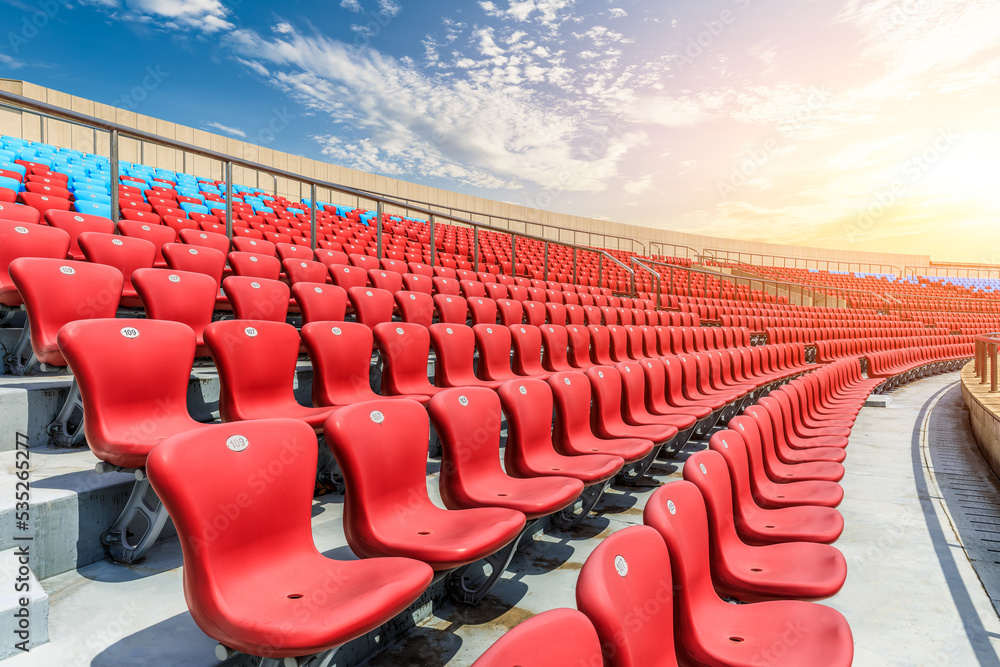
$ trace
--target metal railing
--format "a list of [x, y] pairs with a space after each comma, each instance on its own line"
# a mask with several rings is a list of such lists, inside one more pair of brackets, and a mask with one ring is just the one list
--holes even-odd
[[923, 267], [910, 265], [904, 267], [904, 276], [921, 276], [983, 278], [1000, 278], [1000, 266], [992, 265], [975, 265], [971, 266], [953, 265], [937, 265], [933, 265]]
[[[441, 204], [413, 198], [404, 197], [399, 199], [408, 203], [431, 209], [447, 210], [449, 214], [460, 213], [469, 216], [476, 216], [485, 218], [489, 221], [496, 219], [512, 223], [517, 223], [525, 225], [525, 231], [529, 226], [536, 226], [543, 230], [550, 229], [573, 234], [573, 244], [595, 246], [592, 237], [598, 237], [603, 240], [599, 245], [606, 248], [611, 247], [605, 240], [610, 239], [616, 239], [616, 250], [627, 250], [621, 247], [621, 242], [626, 241], [630, 243], [629, 251], [636, 252], [635, 246], [639, 246], [641, 254], [646, 254], [645, 244], [633, 238], [621, 235], [569, 228], [551, 224], [508, 216], [500, 216], [484, 212]], [[583, 243], [577, 241], [579, 234], [585, 234], [589, 237]], [[370, 195], [377, 194], [373, 191], [367, 190], [360, 190]], [[514, 232], [509, 227], [505, 229], [495, 228], [501, 231]], [[492, 222], [482, 223], [492, 227]]]
[[997, 365], [998, 349], [1000, 345], [1000, 332], [976, 335], [974, 339], [974, 372], [980, 379], [980, 384], [986, 384], [988, 373], [990, 378], [990, 393], [996, 393], [998, 389], [998, 369]]
[[511, 235], [511, 273], [516, 274], [516, 246], [518, 237], [543, 242], [546, 279], [548, 275], [549, 244], [573, 249], [573, 280], [577, 281], [577, 255], [579, 251], [596, 253], [599, 258], [598, 283], [603, 285], [605, 259], [619, 266], [630, 275], [630, 293], [635, 293], [635, 270], [603, 250], [524, 233], [518, 233], [427, 208], [413, 205], [401, 200], [298, 174], [122, 125], [4, 91], [0, 91], [0, 101], [12, 106], [17, 111], [28, 111], [38, 115], [109, 133], [110, 170], [112, 175], [111, 200], [112, 219], [117, 227], [119, 216], [119, 143], [122, 137], [161, 146], [220, 162], [223, 166], [226, 190], [226, 235], [231, 238], [233, 234], [233, 182], [232, 174], [234, 166], [271, 175], [310, 186], [310, 246], [315, 250], [317, 246], [317, 187], [356, 198], [360, 201], [373, 201], [376, 209], [376, 257], [382, 259], [384, 250], [382, 241], [383, 231], [382, 221], [384, 206], [390, 206], [409, 212], [428, 216], [430, 231], [430, 247], [431, 265], [435, 264], [436, 252], [435, 226], [437, 218], [474, 228], [473, 244], [475, 265], [478, 270], [479, 251], [478, 234], [480, 229]]
[[[702, 253], [695, 248], [687, 245], [664, 242], [652, 241], [649, 243], [651, 256], [654, 249], [659, 249], [658, 255], [665, 256], [682, 257], [696, 260], [701, 258]], [[663, 249], [667, 247], [675, 249], [669, 253], [665, 253]], [[678, 254], [677, 249], [683, 250], [685, 254]]]
[[[718, 261], [726, 260], [755, 265], [754, 258], [760, 258], [756, 265], [789, 268], [815, 269], [829, 271], [855, 271], [865, 273], [893, 273], [899, 276], [903, 276], [903, 269], [894, 265], [807, 258], [786, 256], [773, 254], [748, 252], [710, 248], [704, 248], [703, 253], [706, 258]], [[770, 259], [770, 264], [764, 261]], [[743, 258], [749, 258], [746, 262]]]
[[[674, 276], [676, 272], [684, 272], [687, 276], [684, 289], [687, 297], [691, 296], [691, 274], [700, 274], [732, 282], [736, 286], [743, 284], [753, 291], [755, 283], [760, 285], [760, 291], [764, 291], [765, 285], [773, 286], [776, 297], [782, 289], [789, 295], [789, 302], [794, 292], [794, 288], [798, 288], [800, 305], [804, 303], [807, 291], [812, 292], [809, 296], [817, 307], [841, 308], [837, 302], [829, 305], [829, 297], [849, 303], [845, 295], [856, 294], [870, 297], [882, 305], [888, 315], [896, 304], [884, 295], [875, 292], [817, 284], [790, 282], [750, 276], [740, 276], [691, 267], [684, 267], [645, 258], [631, 258], [638, 264], [657, 266], [668, 269], [667, 281], [672, 295], [674, 288]], [[817, 304], [817, 295], [823, 298], [823, 304]], [[658, 285], [661, 292], [657, 294], [658, 303], [663, 289]]]

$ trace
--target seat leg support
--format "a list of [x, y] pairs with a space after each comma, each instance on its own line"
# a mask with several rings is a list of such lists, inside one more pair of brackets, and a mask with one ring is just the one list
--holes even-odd
[[565, 530], [571, 529], [580, 523], [583, 519], [587, 517], [603, 495], [610, 483], [610, 479], [600, 483], [594, 484], [584, 488], [579, 498], [571, 505], [558, 512], [551, 515], [551, 522], [558, 528]]
[[535, 521], [529, 521], [519, 535], [507, 545], [490, 556], [459, 568], [447, 575], [445, 585], [450, 596], [457, 602], [472, 606], [478, 605], [497, 582], [509, 564], [521, 540]]
[[661, 444], [655, 446], [651, 452], [644, 458], [631, 464], [627, 464], [616, 476], [616, 481], [627, 486], [635, 486], [654, 463], [663, 445]]
[[10, 374], [19, 376], [23, 375], [34, 366], [37, 360], [30, 344], [30, 327], [27, 317], [18, 339], [15, 344], [11, 352], [5, 359]]
[[84, 440], [84, 411], [79, 386], [75, 378], [74, 379], [71, 388], [59, 412], [53, 421], [46, 427], [46, 431], [51, 437], [52, 443], [57, 447], [67, 448], [82, 444]]
[[143, 469], [135, 470], [136, 481], [125, 507], [116, 521], [102, 533], [101, 540], [109, 556], [116, 562], [129, 564], [137, 562], [143, 558], [160, 533], [168, 517], [165, 508], [156, 495]]

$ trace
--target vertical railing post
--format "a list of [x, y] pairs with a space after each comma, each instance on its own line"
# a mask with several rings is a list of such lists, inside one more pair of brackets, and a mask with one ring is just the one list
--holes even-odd
[[310, 230], [311, 246], [314, 251], [317, 247], [318, 228], [317, 219], [317, 188], [315, 182], [310, 185]]
[[997, 357], [997, 342], [990, 342], [988, 346], [990, 354], [991, 393], [996, 393], [997, 391], [998, 380]]
[[119, 143], [119, 136], [117, 130], [112, 130], [110, 134], [110, 144], [109, 148], [110, 158], [111, 192], [110, 191], [112, 221], [116, 227], [119, 220], [120, 212], [120, 206]]
[[473, 233], [473, 249], [474, 271], [479, 272], [479, 227], [475, 225]]
[[232, 238], [233, 234], [233, 194], [232, 171], [232, 162], [228, 160], [225, 164], [226, 200], [226, 220], [225, 227], [227, 237]]
[[984, 342], [982, 349], [982, 363], [980, 369], [980, 384], [986, 384], [987, 368], [987, 358], [988, 354], [987, 349], [988, 344]]
[[690, 300], [691, 296], [691, 281], [692, 273], [689, 269], [687, 272], [687, 296]]
[[511, 250], [511, 276], [517, 276], [516, 267], [516, 241], [517, 239], [516, 234], [512, 233]]
[[672, 264], [669, 268], [669, 279], [668, 277], [669, 282], [668, 286], [669, 290], [668, 294], [673, 294], [674, 286], [673, 274], [674, 270]]
[[432, 213], [429, 217], [430, 239], [430, 265], [435, 267], [436, 257], [435, 217]]
[[549, 252], [549, 242], [545, 241], [543, 245], [544, 252], [543, 267], [543, 280], [546, 281], [548, 280]]
[[572, 265], [573, 269], [572, 281], [574, 285], [577, 284], [578, 268], [578, 263], [577, 258], [578, 254], [578, 250], [575, 246], [573, 249], [573, 261]]
[[[599, 254], [599, 266], [598, 287], [603, 289], [603, 254]], [[612, 288], [612, 292], [614, 291]]]
[[376, 253], [376, 258], [380, 260], [384, 257], [382, 248], [383, 238], [383, 223], [382, 219], [383, 213], [383, 202], [379, 199], [376, 203], [376, 240], [377, 244]]

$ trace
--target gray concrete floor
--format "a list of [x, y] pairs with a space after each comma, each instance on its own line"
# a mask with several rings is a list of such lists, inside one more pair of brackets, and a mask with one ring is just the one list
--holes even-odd
[[[849, 576], [842, 593], [825, 602], [843, 612], [851, 624], [856, 642], [856, 665], [999, 665], [996, 648], [1000, 645], [1000, 619], [970, 560], [952, 518], [958, 509], [927, 464], [935, 462], [935, 432], [961, 432], [963, 413], [948, 390], [957, 373], [921, 380], [896, 391], [890, 408], [864, 408], [852, 436], [844, 485], [846, 498], [841, 507], [847, 527], [837, 544], [849, 562]], [[42, 581], [50, 596], [50, 644], [3, 662], [14, 667], [41, 665], [214, 665], [213, 643], [197, 629], [186, 610], [181, 587], [180, 551], [175, 538], [156, 545], [145, 562], [129, 568], [102, 562]], [[470, 665], [493, 641], [522, 620], [547, 609], [573, 606], [577, 573], [591, 551], [609, 533], [641, 522], [642, 509], [653, 487], [626, 489], [613, 487], [593, 515], [572, 532], [539, 533], [515, 556], [511, 569], [479, 608], [444, 606], [418, 628], [368, 661], [372, 667], [410, 666], [457, 667]], [[315, 501], [313, 523], [318, 547], [332, 557], [351, 558], [342, 534], [340, 499], [326, 496]], [[678, 461], [653, 467], [654, 478], [661, 483], [679, 479], [687, 449]], [[984, 580], [998, 576], [988, 568], [999, 566], [978, 556]], [[427, 484], [436, 496], [436, 475], [430, 475]]]

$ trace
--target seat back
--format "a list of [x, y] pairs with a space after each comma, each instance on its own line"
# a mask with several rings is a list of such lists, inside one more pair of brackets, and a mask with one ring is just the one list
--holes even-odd
[[553, 394], [549, 385], [543, 380], [526, 378], [505, 382], [497, 391], [504, 413], [508, 422], [508, 433], [505, 448], [505, 462], [508, 471], [517, 476], [529, 476], [518, 463], [534, 451], [553, 451], [552, 434]]
[[262, 239], [237, 236], [234, 236], [232, 240], [232, 246], [235, 251], [267, 255], [276, 256], [275, 246], [272, 242]]
[[202, 341], [204, 329], [212, 320], [216, 301], [217, 285], [211, 277], [198, 273], [165, 269], [144, 268], [136, 271], [131, 278], [148, 318], [155, 320], [168, 320], [187, 324], [194, 332], [197, 340]]
[[685, 643], [685, 634], [691, 632], [696, 619], [703, 621], [713, 605], [724, 604], [715, 591], [711, 576], [708, 523], [704, 495], [707, 486], [721, 487], [728, 476], [725, 464], [716, 452], [702, 451], [690, 457], [685, 464], [684, 480], [667, 483], [655, 491], [644, 509], [643, 522], [658, 533], [668, 552], [677, 597], [674, 608], [678, 615], [677, 631], [679, 644], [692, 643], [690, 639]]
[[495, 324], [477, 324], [471, 328], [476, 338], [476, 347], [479, 351], [479, 377], [488, 380], [509, 380], [515, 375], [510, 366], [512, 334], [509, 328]]
[[240, 320], [251, 320], [281, 322], [286, 321], [290, 295], [289, 286], [281, 281], [241, 276], [229, 276], [223, 280], [222, 288], [231, 303], [236, 318]]
[[127, 237], [100, 232], [88, 232], [81, 233], [77, 240], [84, 257], [91, 263], [101, 264], [118, 268], [124, 279], [124, 290], [131, 292], [133, 288], [131, 278], [134, 271], [143, 268], [152, 268], [156, 257], [156, 248], [153, 243], [144, 239]]
[[570, 366], [579, 369], [584, 369], [593, 365], [590, 354], [591, 338], [587, 327], [576, 325], [568, 325], [566, 329], [568, 344], [568, 351], [567, 358]]
[[83, 259], [84, 257], [78, 241], [80, 235], [85, 232], [98, 232], [106, 234], [114, 234], [115, 230], [113, 222], [108, 218], [102, 216], [71, 211], [50, 209], [45, 212], [44, 219], [49, 226], [64, 230], [69, 234], [71, 241], [68, 256], [74, 259]]
[[433, 323], [434, 309], [434, 300], [431, 295], [421, 292], [398, 290], [394, 294], [394, 299], [402, 320], [406, 322], [416, 323], [426, 327]]
[[[299, 562], [303, 554], [317, 554], [311, 531], [311, 509], [318, 450], [316, 437], [309, 425], [291, 419], [271, 419], [233, 424], [209, 425], [169, 438], [156, 447], [148, 460], [147, 471], [151, 484], [172, 519], [181, 544], [184, 560], [183, 572], [185, 596], [191, 615], [200, 627], [216, 637], [221, 608], [227, 608], [227, 593], [247, 587], [246, 575], [257, 566], [288, 558], [290, 562]], [[234, 566], [233, 555], [239, 553], [239, 566]], [[260, 473], [267, 470], [266, 484]]]
[[164, 261], [162, 254], [162, 248], [165, 244], [175, 242], [177, 238], [176, 231], [165, 225], [133, 220], [121, 219], [118, 223], [118, 232], [127, 237], [143, 238], [153, 243], [156, 250], [155, 262], [160, 263]]
[[289, 282], [293, 285], [299, 282], [321, 283], [325, 283], [329, 276], [326, 265], [320, 262], [307, 259], [289, 258], [281, 261], [281, 266]]
[[227, 256], [223, 251], [209, 247], [202, 247], [181, 243], [170, 243], [164, 245], [161, 250], [167, 265], [170, 269], [202, 273], [209, 276], [215, 280], [217, 287], [221, 285], [227, 261]]
[[382, 389], [385, 394], [412, 394], [431, 387], [428, 377], [428, 364], [430, 345], [429, 329], [417, 324], [397, 322], [377, 324], [373, 330], [374, 339], [383, 361]]
[[[363, 558], [383, 555], [376, 537], [376, 525], [404, 525], [411, 513], [432, 506], [426, 487], [426, 463], [428, 451], [429, 425], [426, 411], [418, 402], [407, 400], [361, 402], [334, 411], [326, 420], [324, 429], [327, 442], [342, 471], [346, 486], [343, 527], [349, 546], [356, 555]], [[307, 486], [311, 495], [312, 483]]]
[[541, 364], [542, 346], [542, 333], [539, 327], [525, 324], [509, 326], [511, 335], [513, 354], [512, 367], [515, 373], [522, 376], [535, 376], [548, 374]]
[[521, 302], [504, 298], [496, 301], [499, 317], [500, 324], [505, 327], [515, 324], [520, 324], [523, 320], [523, 307]]
[[470, 326], [437, 323], [428, 328], [436, 356], [435, 369], [435, 385], [441, 387], [452, 387], [478, 384], [473, 368], [475, 345], [475, 336]]
[[9, 273], [15, 287], [22, 298], [29, 320], [31, 346], [39, 362], [55, 366], [65, 366], [65, 362], [58, 349], [56, 337], [61, 327], [74, 320], [114, 318], [119, 305], [124, 281], [121, 271], [111, 266], [51, 258], [22, 257], [12, 261], [9, 266]]
[[379, 270], [371, 269], [368, 272], [368, 279], [370, 284], [376, 288], [385, 290], [394, 293], [403, 289], [402, 275], [391, 270], [377, 269]]
[[434, 306], [440, 322], [444, 323], [465, 324], [467, 320], [468, 312], [467, 304], [464, 297], [441, 294], [437, 294], [433, 296]]
[[543, 612], [519, 624], [507, 632], [473, 663], [473, 667], [509, 667], [516, 665], [523, 667], [551, 667], [558, 664], [575, 665], [582, 667], [600, 667], [602, 658], [600, 641], [592, 623], [583, 613], [572, 609], [559, 608]]
[[181, 322], [108, 318], [69, 322], [59, 330], [57, 340], [60, 352], [66, 360], [79, 386], [86, 418], [83, 427], [89, 447], [100, 460], [123, 467], [143, 467], [150, 450], [165, 437], [197, 427], [187, 413], [187, 393], [195, 351], [195, 337], [192, 329]]
[[338, 265], [332, 264], [328, 266], [328, 272], [333, 283], [347, 290], [353, 287], [365, 287], [368, 283], [367, 270], [358, 266], [348, 265]]
[[544, 324], [546, 320], [546, 312], [543, 303], [529, 300], [522, 302], [524, 317], [524, 322], [533, 326], [540, 326]]
[[658, 531], [648, 526], [633, 526], [618, 531], [603, 540], [585, 561], [578, 578], [576, 592], [577, 606], [593, 623], [600, 639], [606, 664], [615, 667], [676, 667], [673, 635], [674, 593], [670, 555]]
[[182, 243], [190, 245], [213, 248], [225, 254], [229, 251], [230, 239], [224, 234], [193, 229], [181, 229], [178, 233], [179, 238]]
[[228, 254], [227, 258], [228, 264], [234, 275], [275, 280], [279, 278], [281, 271], [281, 262], [275, 257], [270, 255], [246, 252], [233, 251]]
[[460, 509], [476, 506], [474, 489], [491, 488], [490, 480], [506, 477], [500, 463], [501, 405], [496, 392], [483, 387], [458, 387], [440, 392], [431, 398], [428, 409], [431, 420], [442, 444], [443, 451], [440, 478], [440, 493], [445, 506], [450, 509]]
[[302, 339], [313, 365], [312, 400], [314, 406], [340, 406], [377, 398], [369, 384], [370, 364], [373, 346], [373, 335], [370, 327], [354, 322], [313, 322], [304, 325], [301, 330]]
[[9, 275], [9, 266], [12, 261], [20, 257], [43, 257], [55, 259], [65, 259], [70, 245], [70, 235], [63, 230], [41, 225], [4, 220], [0, 220], [0, 304], [11, 306], [19, 305], [22, 301]]
[[553, 441], [559, 451], [565, 451], [569, 449], [565, 444], [580, 438], [593, 438], [593, 431], [591, 430], [592, 390], [589, 380], [583, 372], [571, 371], [553, 374], [547, 380], [551, 390], [555, 409], [553, 423]]
[[298, 333], [293, 326], [283, 322], [265, 321], [249, 321], [236, 319], [213, 322], [205, 328], [205, 341], [218, 370], [221, 387], [219, 403], [220, 413], [224, 422], [245, 419], [247, 414], [261, 414], [276, 404], [294, 402], [293, 383], [300, 342]]
[[382, 289], [362, 287], [352, 287], [347, 290], [348, 298], [354, 309], [357, 321], [371, 328], [380, 323], [391, 321], [394, 305], [394, 301], [392, 293]]
[[339, 286], [320, 283], [304, 282], [297, 282], [292, 285], [290, 290], [301, 313], [303, 324], [314, 322], [343, 321], [345, 317], [347, 301], [347, 292]]
[[471, 318], [472, 324], [491, 324], [496, 323], [498, 309], [497, 304], [494, 300], [483, 297], [467, 297], [466, 302]]

